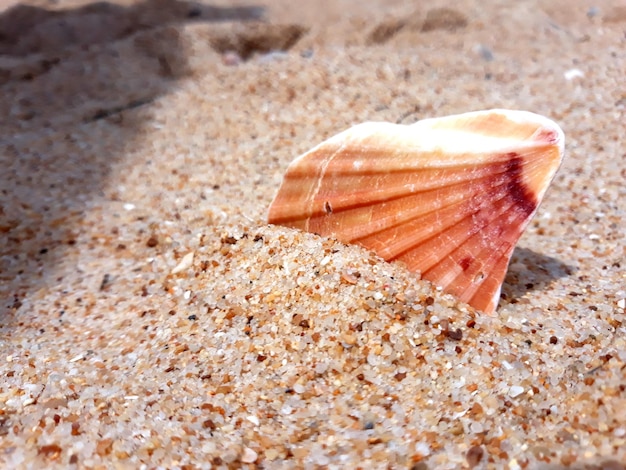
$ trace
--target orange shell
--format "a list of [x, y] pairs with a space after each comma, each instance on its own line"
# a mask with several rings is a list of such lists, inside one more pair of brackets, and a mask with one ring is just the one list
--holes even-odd
[[559, 125], [546, 118], [526, 111], [490, 110], [419, 121], [411, 125], [369, 122], [357, 125], [327, 140], [296, 159], [289, 165], [280, 188], [269, 210], [269, 222], [299, 229], [366, 247], [388, 261], [400, 260], [411, 270], [476, 308], [492, 314], [498, 303], [501, 286], [515, 245], [540, 203], [562, 160], [564, 137]]

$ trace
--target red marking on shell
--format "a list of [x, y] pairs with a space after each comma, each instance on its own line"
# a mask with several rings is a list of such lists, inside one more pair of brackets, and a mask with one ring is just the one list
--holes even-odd
[[473, 260], [474, 259], [470, 256], [465, 256], [459, 263], [459, 264], [463, 270], [464, 271], [466, 271], [470, 266]]
[[508, 193], [515, 203], [515, 207], [527, 216], [532, 215], [536, 209], [538, 205], [536, 197], [526, 186], [523, 181], [523, 159], [516, 153], [512, 152], [507, 155], [510, 159], [507, 164], [507, 170], [510, 180], [507, 186]]

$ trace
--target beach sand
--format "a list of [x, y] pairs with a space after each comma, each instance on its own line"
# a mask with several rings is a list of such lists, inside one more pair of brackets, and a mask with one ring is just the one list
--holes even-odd
[[[0, 428], [0, 465], [4, 468], [389, 468], [624, 469], [626, 461], [626, 143], [626, 8], [621, 0], [563, 0], [424, 2], [342, 0], [193, 3], [159, 0], [140, 3], [0, 3]], [[539, 211], [514, 251], [497, 313], [488, 317], [444, 294], [398, 264], [386, 262], [362, 248], [267, 224], [266, 212], [290, 160], [327, 138], [361, 121], [415, 122], [420, 119], [494, 107], [530, 110], [558, 121], [566, 135], [566, 158]]]

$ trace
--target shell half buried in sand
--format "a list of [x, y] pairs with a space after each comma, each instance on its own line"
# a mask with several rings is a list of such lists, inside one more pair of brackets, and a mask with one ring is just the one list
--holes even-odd
[[486, 313], [493, 313], [498, 303], [501, 286], [515, 245], [535, 212], [562, 160], [564, 141], [563, 132], [556, 123], [542, 116], [524, 111], [490, 110], [424, 120], [411, 125], [374, 122], [359, 124], [329, 139], [297, 158], [289, 165], [280, 188], [269, 210], [269, 223], [296, 228], [368, 248], [388, 261], [397, 260], [452, 295]]

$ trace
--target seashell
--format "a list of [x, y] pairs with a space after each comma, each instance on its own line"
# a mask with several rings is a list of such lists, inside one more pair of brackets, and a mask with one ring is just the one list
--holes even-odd
[[486, 313], [493, 313], [498, 303], [501, 286], [515, 245], [540, 203], [562, 160], [565, 137], [558, 125], [545, 117], [525, 111], [489, 110], [423, 120], [409, 126], [375, 121], [359, 124], [329, 139], [297, 158], [289, 165], [279, 190], [269, 209], [268, 222], [299, 229], [363, 246], [389, 261], [397, 260], [459, 299]]

